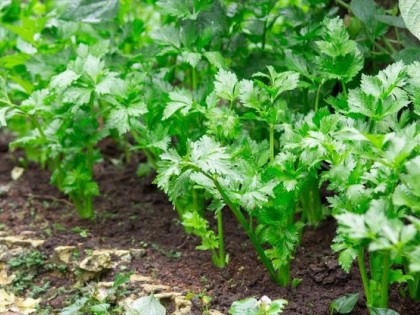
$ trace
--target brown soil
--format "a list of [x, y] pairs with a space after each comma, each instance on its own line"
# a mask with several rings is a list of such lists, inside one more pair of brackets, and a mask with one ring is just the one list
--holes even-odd
[[[212, 265], [209, 253], [195, 250], [199, 242], [195, 237], [185, 234], [175, 212], [165, 196], [152, 183], [153, 176], [137, 178], [135, 172], [139, 157], [123, 168], [115, 166], [110, 162], [109, 153], [115, 154], [111, 148], [104, 148], [105, 162], [98, 165], [95, 176], [100, 185], [102, 195], [95, 200], [97, 215], [96, 221], [81, 221], [60, 193], [49, 185], [49, 173], [31, 163], [21, 178], [12, 183], [9, 172], [18, 164], [19, 153], [9, 153], [3, 139], [0, 143], [0, 186], [11, 183], [11, 188], [7, 194], [0, 197], [0, 221], [11, 233], [31, 230], [48, 241], [40, 249], [49, 256], [57, 245], [74, 245], [84, 248], [145, 248], [147, 253], [145, 257], [133, 261], [130, 267], [132, 271], [154, 277], [162, 283], [195, 294], [202, 292], [212, 297], [212, 306], [225, 314], [233, 301], [247, 297], [267, 295], [271, 298], [284, 298], [290, 302], [284, 314], [289, 315], [306, 314], [328, 314], [328, 308], [331, 301], [343, 295], [357, 292], [364, 296], [357, 268], [353, 268], [350, 274], [344, 273], [338, 265], [335, 254], [329, 248], [335, 232], [335, 223], [331, 218], [315, 230], [307, 229], [304, 234], [302, 243], [293, 262], [292, 277], [301, 279], [301, 283], [295, 288], [279, 288], [269, 278], [246, 237], [231, 215], [225, 214], [226, 249], [230, 256], [230, 265], [222, 271]], [[403, 315], [420, 315], [420, 304], [401, 297], [397, 288], [393, 288], [390, 297], [390, 307]], [[59, 309], [67, 304], [64, 296], [49, 300], [50, 306]], [[70, 286], [69, 280], [61, 277], [52, 280], [52, 288]], [[88, 229], [89, 234], [86, 239], [71, 231], [74, 226]], [[368, 314], [360, 297], [358, 305], [352, 314]], [[193, 314], [201, 314], [199, 299], [192, 299], [195, 306]], [[57, 223], [65, 227], [64, 231], [57, 228]], [[109, 280], [114, 276], [110, 273], [104, 277]]]

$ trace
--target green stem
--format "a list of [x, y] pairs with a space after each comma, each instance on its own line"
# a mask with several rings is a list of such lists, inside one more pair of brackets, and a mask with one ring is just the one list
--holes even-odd
[[249, 226], [252, 231], [253, 229], [253, 224], [254, 220], [252, 215], [249, 215]]
[[401, 47], [401, 41], [399, 32], [398, 27], [394, 27], [396, 38], [397, 40], [396, 41], [389, 39], [390, 42], [393, 42], [399, 45], [400, 49]]
[[280, 286], [285, 287], [290, 283], [290, 261], [287, 261], [289, 262], [285, 265], [283, 265], [280, 267], [279, 274], [279, 282]]
[[240, 209], [233, 203], [220, 185], [218, 181], [212, 177], [205, 173], [204, 174], [212, 180], [223, 199], [232, 211], [239, 222], [245, 230], [260, 258], [268, 271], [274, 282], [281, 284], [280, 280], [278, 276], [275, 271], [274, 267], [271, 262], [266, 255], [264, 250], [261, 245], [256, 236], [248, 224]]
[[375, 122], [372, 118], [369, 123], [369, 133], [371, 133], [371, 134], [375, 132], [376, 127]]
[[264, 27], [262, 37], [262, 49], [264, 52], [266, 44], [267, 26], [267, 19], [265, 19], [264, 23]]
[[256, 235], [250, 227], [239, 206], [238, 206], [233, 202], [220, 184], [217, 179], [203, 171], [195, 165], [189, 162], [189, 166], [196, 171], [201, 173], [212, 181], [226, 204], [231, 210], [240, 224], [244, 229], [248, 236], [251, 242], [270, 275], [273, 281], [280, 284], [279, 278], [270, 260], [266, 255], [264, 250]]
[[348, 4], [341, 0], [336, 0], [336, 3], [349, 11], [350, 11], [350, 7], [349, 4]]
[[370, 294], [369, 281], [365, 266], [364, 257], [364, 248], [360, 244], [358, 251], [357, 259], [358, 261], [359, 271], [361, 275], [363, 285], [367, 302], [367, 305], [370, 306]]
[[303, 208], [303, 220], [307, 222], [310, 225], [315, 226], [319, 224], [323, 217], [323, 212], [320, 194], [319, 191], [318, 182], [317, 178], [311, 177], [307, 181], [302, 190], [301, 197]]
[[219, 250], [219, 266], [220, 268], [224, 268], [226, 264], [226, 259], [224, 245], [223, 225], [222, 209], [221, 211], [221, 209], [217, 212], [218, 230]]
[[389, 281], [390, 261], [390, 253], [391, 252], [387, 251], [384, 253], [383, 262], [383, 270], [381, 288], [381, 307], [386, 308], [387, 308], [388, 303], [389, 287]]
[[84, 197], [85, 200], [82, 218], [89, 219], [93, 218], [94, 217], [93, 204], [93, 197], [89, 195]]
[[88, 144], [87, 157], [87, 167], [91, 174], [93, 173], [93, 153], [94, 151], [93, 144], [91, 143]]
[[418, 301], [420, 301], [420, 273], [411, 273], [411, 276], [413, 276], [413, 280], [408, 280], [409, 294], [412, 299]]
[[[143, 153], [146, 155], [147, 159], [150, 163], [154, 169], [157, 169], [157, 163], [152, 153], [148, 150], [144, 148], [142, 148]], [[139, 134], [134, 130], [132, 128], [131, 133], [135, 141], [140, 145], [141, 141]]]
[[270, 151], [270, 163], [273, 163], [274, 161], [275, 156], [274, 147], [274, 125], [272, 124], [270, 124], [269, 129], [269, 133]]
[[392, 55], [392, 52], [390, 52], [383, 47], [378, 43], [376, 42], [372, 39], [371, 42], [373, 42], [374, 46], [378, 48], [381, 52], [388, 55]]
[[192, 90], [195, 91], [197, 90], [197, 71], [195, 67], [192, 67], [191, 70], [192, 86]]
[[76, 194], [71, 194], [70, 197], [78, 212], [80, 217], [83, 219], [90, 219], [94, 217], [93, 206], [93, 201], [92, 196], [84, 197], [84, 201], [81, 201], [82, 198]]
[[124, 149], [125, 159], [126, 163], [130, 163], [131, 161], [130, 147], [128, 138], [126, 136], [125, 139], [121, 140], [123, 141]]
[[383, 36], [382, 39], [385, 45], [389, 50], [391, 53], [391, 55], [393, 55], [397, 53], [396, 49], [395, 49], [385, 36]]
[[143, 149], [143, 153], [146, 155], [147, 159], [155, 170], [157, 169], [157, 163], [155, 159], [150, 151], [146, 149]]
[[199, 197], [196, 189], [193, 188], [192, 190], [193, 206], [193, 210], [201, 215], [204, 215], [203, 209], [201, 206], [200, 208]]
[[61, 191], [63, 186], [63, 181], [61, 169], [60, 162], [60, 156], [56, 156], [54, 160], [53, 168], [57, 170], [57, 186]]
[[345, 95], [346, 99], [348, 95], [346, 86], [344, 81], [341, 81], [341, 82], [343, 93]]
[[315, 104], [315, 108], [314, 108], [316, 112], [318, 109], [319, 104], [320, 92], [321, 88], [323, 84], [323, 83], [322, 81], [318, 87], [316, 94]]
[[36, 118], [37, 117], [31, 116], [30, 117], [36, 128], [45, 142], [46, 138], [47, 139], [46, 135], [41, 126], [39, 122]]

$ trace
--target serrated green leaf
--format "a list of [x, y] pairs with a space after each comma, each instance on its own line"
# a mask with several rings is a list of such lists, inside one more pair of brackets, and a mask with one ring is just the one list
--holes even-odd
[[202, 57], [202, 54], [194, 52], [184, 51], [182, 54], [182, 56], [185, 60], [187, 63], [191, 65], [191, 67], [196, 68], [198, 64]]
[[168, 27], [162, 27], [156, 30], [151, 34], [151, 38], [164, 45], [172, 46], [175, 50], [176, 51], [178, 51], [181, 47], [181, 41], [180, 37], [179, 30], [174, 27]]
[[186, 0], [160, 0], [156, 3], [160, 8], [162, 12], [162, 13], [184, 19], [193, 19], [193, 20], [197, 18], [197, 13], [193, 11], [194, 12], [191, 12], [192, 6], [190, 5], [190, 1]]
[[99, 73], [103, 70], [104, 66], [100, 58], [90, 55], [88, 55], [84, 63], [83, 67], [83, 71], [96, 83], [97, 79]]
[[233, 102], [237, 95], [237, 91], [236, 86], [238, 81], [237, 77], [234, 73], [227, 71], [223, 69], [219, 69], [218, 73], [216, 75], [214, 84], [215, 88], [216, 95], [226, 100]]
[[173, 91], [169, 93], [170, 102], [169, 102], [165, 108], [163, 115], [163, 119], [167, 119], [174, 115], [174, 113], [180, 110], [183, 115], [186, 115], [190, 110], [193, 104], [191, 93], [185, 90], [181, 90], [177, 91]]
[[117, 95], [122, 95], [125, 86], [125, 82], [121, 79], [116, 77], [118, 75], [115, 73], [108, 73], [108, 74], [100, 79], [97, 83], [95, 87], [95, 90], [98, 95], [110, 94]]
[[340, 265], [343, 269], [345, 271], [348, 273], [350, 270], [352, 266], [353, 262], [357, 256], [357, 251], [353, 248], [348, 248], [340, 252], [338, 260]]
[[224, 58], [223, 58], [222, 54], [218, 51], [208, 51], [203, 53], [204, 57], [208, 60], [211, 65], [217, 68], [224, 68], [226, 67]]
[[119, 8], [119, 0], [97, 0], [93, 1], [89, 0], [73, 0], [71, 1], [67, 1], [64, 13], [60, 17], [60, 19], [74, 21], [79, 21], [87, 23], [98, 23], [111, 20], [115, 18], [118, 12]]
[[111, 110], [107, 122], [107, 128], [117, 129], [120, 135], [122, 135], [129, 131], [131, 127], [131, 119], [140, 117], [142, 115], [148, 112], [147, 106], [143, 103], [138, 103], [131, 104], [126, 107], [120, 106]]
[[92, 91], [90, 88], [76, 87], [70, 87], [64, 92], [63, 97], [63, 102], [68, 103], [72, 103], [77, 106], [84, 105], [82, 104], [87, 104], [90, 100]]
[[61, 89], [67, 88], [70, 84], [79, 78], [80, 76], [72, 70], [69, 69], [53, 77], [51, 82], [50, 85], [52, 88]]
[[190, 158], [191, 162], [197, 166], [201, 170], [210, 174], [233, 175], [231, 170], [232, 166], [231, 162], [231, 158], [229, 154], [227, 154], [226, 149], [217, 142], [211, 138], [207, 136], [203, 136], [201, 139], [195, 142], [191, 143], [191, 154]]

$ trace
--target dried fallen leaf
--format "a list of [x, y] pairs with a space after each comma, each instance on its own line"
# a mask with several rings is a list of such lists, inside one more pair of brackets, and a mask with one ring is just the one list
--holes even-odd
[[132, 274], [130, 277], [130, 281], [133, 282], [153, 282], [153, 279], [151, 277], [139, 275], [137, 274]]
[[111, 269], [112, 265], [111, 256], [110, 252], [105, 251], [101, 251], [97, 250], [99, 251], [94, 251], [91, 256], [86, 257], [79, 265], [79, 268], [87, 271], [94, 272], [100, 272], [106, 269]]
[[2, 286], [7, 285], [12, 283], [13, 279], [13, 278], [8, 276], [6, 268], [6, 264], [2, 263], [0, 263], [0, 285]]
[[147, 293], [153, 293], [165, 291], [170, 289], [170, 287], [165, 285], [155, 284], [141, 284], [140, 287]]
[[175, 309], [176, 309], [173, 315], [184, 315], [191, 314], [192, 304], [192, 302], [188, 300], [187, 300], [183, 297], [178, 297], [180, 296], [176, 297], [175, 297], [174, 301], [175, 305]]
[[30, 246], [35, 248], [41, 246], [45, 242], [44, 240], [34, 239], [25, 239], [21, 237], [11, 236], [7, 236], [3, 237], [0, 237], [0, 244], [4, 244], [10, 247], [15, 245], [20, 246]]
[[25, 298], [27, 299], [19, 298], [18, 298], [16, 302], [16, 306], [10, 309], [13, 311], [19, 312], [26, 315], [31, 314], [37, 311], [37, 307], [41, 299]]
[[25, 298], [17, 297], [12, 293], [9, 294], [5, 289], [0, 289], [0, 312], [6, 312], [10, 311], [26, 315], [34, 313], [41, 299]]
[[7, 293], [5, 289], [0, 289], [0, 312], [5, 312], [9, 310], [9, 307], [13, 305], [15, 301], [16, 297], [12, 294]]
[[54, 258], [60, 262], [67, 264], [69, 264], [70, 260], [71, 257], [76, 248], [75, 246], [59, 246], [54, 249]]

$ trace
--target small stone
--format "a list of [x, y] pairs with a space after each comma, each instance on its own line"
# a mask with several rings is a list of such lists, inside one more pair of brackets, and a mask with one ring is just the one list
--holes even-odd
[[145, 256], [146, 254], [146, 250], [144, 249], [136, 249], [132, 248], [134, 249], [130, 249], [130, 252], [133, 257], [137, 259], [138, 259]]
[[309, 267], [312, 272], [317, 273], [318, 273], [322, 272], [326, 270], [326, 266], [324, 265], [317, 265], [311, 264]]
[[318, 283], [321, 282], [325, 279], [326, 275], [323, 273], [319, 273], [314, 275], [311, 277], [315, 280], [314, 281]]
[[322, 282], [322, 284], [331, 284], [335, 282], [335, 277], [332, 275], [328, 275], [330, 276], [325, 277]]
[[337, 260], [333, 259], [331, 259], [327, 261], [326, 260], [325, 264], [328, 268], [330, 270], [335, 270], [339, 268], [339, 264], [338, 264]]

